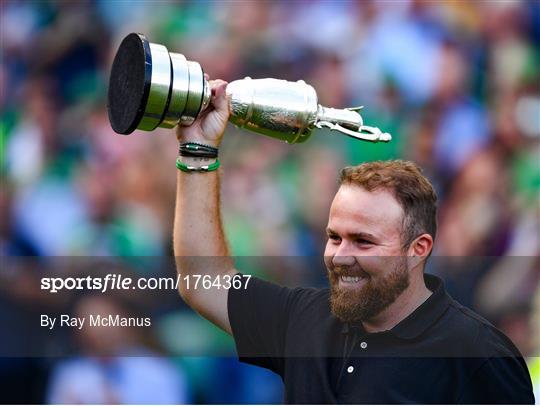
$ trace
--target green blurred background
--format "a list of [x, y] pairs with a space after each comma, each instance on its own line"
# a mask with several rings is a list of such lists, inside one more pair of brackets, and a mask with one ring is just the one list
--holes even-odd
[[[403, 158], [416, 161], [435, 185], [439, 198], [439, 229], [434, 258], [428, 270], [443, 277], [451, 294], [489, 319], [515, 342], [529, 360], [539, 394], [540, 374], [540, 105], [540, 4], [536, 1], [271, 1], [5, 1], [1, 1], [0, 130], [2, 188], [0, 198], [0, 250], [3, 260], [32, 256], [45, 263], [52, 257], [139, 256], [155, 257], [172, 256], [171, 241], [175, 186], [177, 145], [173, 131], [136, 132], [127, 137], [114, 134], [108, 122], [106, 107], [107, 81], [114, 53], [125, 34], [137, 31], [200, 64], [211, 77], [230, 81], [244, 77], [304, 80], [315, 87], [321, 104], [334, 107], [365, 105], [364, 121], [394, 135], [391, 144], [368, 144], [324, 131], [316, 132], [307, 144], [291, 145], [229, 127], [222, 147], [223, 183], [223, 218], [234, 256], [301, 257], [305, 266], [248, 267], [247, 271], [275, 281], [297, 285], [324, 285], [325, 277], [321, 259], [329, 205], [336, 188], [338, 170], [343, 166], [376, 159]], [[138, 357], [103, 360], [83, 356], [74, 358], [0, 358], [0, 391], [7, 402], [100, 403], [269, 403], [281, 401], [281, 383], [269, 373], [239, 364], [234, 358], [204, 357]], [[26, 345], [24, 339], [34, 332], [5, 328], [7, 321], [31, 317], [44, 298], [30, 288], [37, 275], [2, 267], [0, 309], [1, 326], [0, 345]], [[155, 338], [172, 353], [179, 342], [201, 339], [178, 331], [203, 331], [208, 345], [233, 342], [189, 312], [178, 298], [178, 307], [169, 303], [154, 314], [160, 325]], [[155, 268], [138, 266], [136, 273], [154, 275]]]

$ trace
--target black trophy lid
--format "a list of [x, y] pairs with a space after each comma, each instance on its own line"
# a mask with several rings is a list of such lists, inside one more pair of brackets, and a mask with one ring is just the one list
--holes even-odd
[[148, 98], [151, 82], [152, 64], [149, 43], [145, 36], [141, 34], [131, 33], [122, 41], [114, 59], [110, 77], [108, 93], [108, 112], [109, 120], [114, 131], [120, 134], [130, 134], [136, 129], [143, 116]]

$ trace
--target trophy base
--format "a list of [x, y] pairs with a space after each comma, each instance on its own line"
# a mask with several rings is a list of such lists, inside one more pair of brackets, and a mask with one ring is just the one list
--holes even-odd
[[111, 125], [114, 131], [121, 134], [129, 134], [136, 129], [150, 131], [159, 127], [172, 128], [178, 125], [190, 125], [209, 104], [211, 92], [201, 67], [197, 62], [189, 61], [181, 54], [171, 53], [162, 45], [149, 42], [144, 35], [133, 33], [125, 37], [120, 46], [114, 59], [108, 88], [108, 112]]
[[134, 33], [129, 35], [122, 41], [114, 60], [111, 72], [108, 93], [108, 113], [110, 122], [114, 131], [120, 134], [130, 134], [136, 129], [142, 119], [149, 95], [150, 90], [152, 69], [150, 49], [148, 41], [143, 37]]

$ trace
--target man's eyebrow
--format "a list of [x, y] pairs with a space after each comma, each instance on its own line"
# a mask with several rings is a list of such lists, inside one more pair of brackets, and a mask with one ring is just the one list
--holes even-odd
[[332, 228], [327, 227], [326, 229], [326, 233], [329, 234], [337, 234], [336, 232], [331, 229]]
[[[373, 235], [369, 233], [363, 232], [360, 232], [356, 233], [346, 234], [350, 237], [354, 239], [360, 239], [377, 240], [376, 236]], [[326, 233], [329, 235], [338, 235], [338, 233], [328, 227], [327, 229], [326, 227]]]
[[354, 239], [364, 239], [376, 241], [378, 239], [373, 235], [369, 233], [361, 232], [360, 233], [356, 233], [350, 234], [350, 237]]

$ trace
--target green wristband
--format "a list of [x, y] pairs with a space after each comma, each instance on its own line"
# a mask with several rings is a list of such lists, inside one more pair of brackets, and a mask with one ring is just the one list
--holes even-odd
[[198, 167], [191, 166], [184, 163], [180, 160], [180, 157], [177, 157], [176, 162], [176, 167], [181, 171], [190, 173], [193, 172], [210, 172], [214, 171], [218, 169], [220, 165], [220, 163], [219, 159], [215, 159], [217, 160], [211, 164]]

